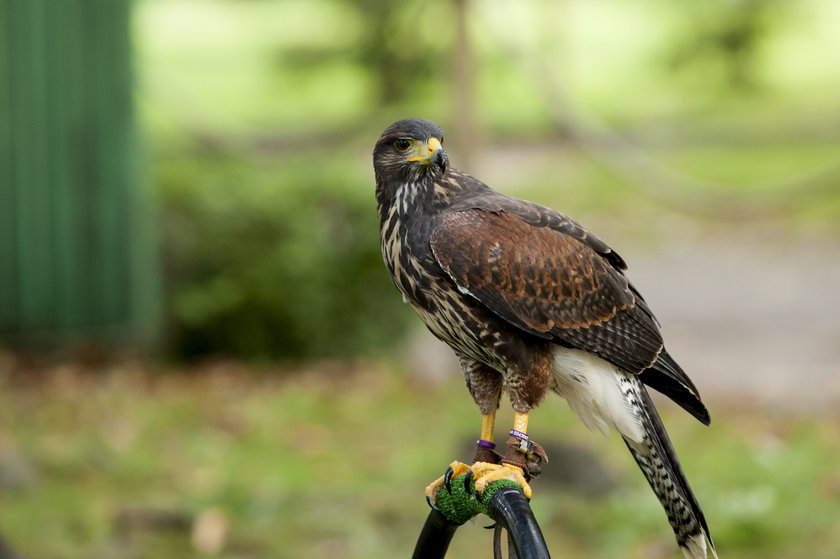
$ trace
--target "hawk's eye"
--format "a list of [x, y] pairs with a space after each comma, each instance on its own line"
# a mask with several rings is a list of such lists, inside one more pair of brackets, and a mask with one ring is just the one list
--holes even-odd
[[396, 149], [402, 152], [408, 150], [412, 143], [407, 139], [403, 138], [398, 138], [400, 139], [395, 140], [394, 145]]

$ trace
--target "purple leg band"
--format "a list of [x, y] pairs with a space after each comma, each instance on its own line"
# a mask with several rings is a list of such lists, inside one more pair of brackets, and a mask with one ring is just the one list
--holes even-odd
[[511, 429], [509, 433], [509, 435], [510, 435], [524, 441], [528, 441], [530, 439], [529, 438], [527, 434], [522, 432], [515, 429]]
[[483, 439], [480, 439], [476, 441], [476, 445], [492, 449], [494, 449], [496, 446], [493, 442], [487, 441]]

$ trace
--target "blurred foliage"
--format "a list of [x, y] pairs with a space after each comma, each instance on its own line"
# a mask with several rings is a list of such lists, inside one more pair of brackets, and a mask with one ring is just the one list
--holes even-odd
[[[301, 358], [364, 353], [394, 346], [411, 316], [390, 284], [379, 257], [370, 148], [383, 127], [399, 117], [418, 116], [437, 120], [447, 129], [451, 160], [505, 192], [553, 205], [595, 228], [624, 228], [604, 236], [626, 238], [632, 228], [668, 220], [668, 212], [709, 224], [714, 220], [777, 219], [789, 226], [808, 221], [832, 227], [837, 223], [840, 136], [834, 123], [840, 72], [828, 53], [840, 52], [834, 27], [840, 8], [828, 0], [788, 3], [769, 0], [694, 2], [601, 0], [590, 2], [466, 3], [474, 97], [468, 107], [456, 107], [455, 51], [454, 2], [422, 3], [382, 0], [138, 0], [136, 16], [140, 114], [151, 141], [163, 223], [170, 346], [178, 356], [219, 353], [245, 357]], [[478, 132], [471, 138], [456, 127], [458, 110], [470, 110]]]
[[[404, 101], [425, 83], [440, 77], [440, 59], [446, 56], [446, 44], [440, 44], [440, 26], [428, 21], [418, 6], [409, 9], [402, 3], [389, 0], [360, 0], [348, 3], [361, 15], [360, 20], [365, 23], [353, 60], [374, 76], [375, 104], [382, 106], [393, 105]], [[449, 6], [435, 6], [435, 18], [446, 18], [449, 13]]]
[[262, 358], [332, 357], [377, 352], [378, 341], [401, 336], [408, 316], [381, 266], [375, 204], [368, 178], [338, 155], [331, 163], [306, 157], [278, 162], [263, 157], [208, 152], [159, 160], [157, 180], [164, 209], [164, 245], [173, 343], [179, 355], [222, 354]]
[[699, 73], [707, 77], [714, 76], [721, 86], [737, 90], [751, 90], [760, 87], [759, 79], [756, 75], [761, 48], [770, 37], [774, 25], [781, 25], [782, 3], [777, 0], [741, 0], [733, 2], [712, 2], [700, 4], [688, 1], [681, 2], [679, 6], [693, 16], [685, 19], [683, 31], [675, 41], [669, 67], [679, 73]]

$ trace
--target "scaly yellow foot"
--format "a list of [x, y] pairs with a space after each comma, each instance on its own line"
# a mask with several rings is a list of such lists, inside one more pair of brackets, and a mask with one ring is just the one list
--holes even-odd
[[464, 482], [468, 488], [469, 481], [475, 481], [475, 490], [481, 494], [492, 482], [504, 479], [512, 481], [521, 486], [524, 494], [529, 500], [532, 496], [532, 490], [525, 478], [523, 470], [519, 467], [507, 464], [498, 464], [486, 462], [477, 462], [470, 466], [464, 463], [456, 461], [451, 464], [445, 474], [426, 487], [425, 494], [430, 503], [434, 502], [441, 487], [448, 487], [451, 480], [466, 473], [467, 477]]
[[519, 467], [508, 464], [498, 464], [483, 462], [477, 462], [470, 467], [475, 483], [475, 488], [477, 492], [481, 493], [492, 483], [504, 479], [512, 481], [516, 483], [522, 487], [523, 494], [529, 499], [532, 497], [532, 490], [525, 478], [523, 470]]
[[469, 471], [471, 466], [458, 461], [454, 461], [450, 465], [445, 474], [427, 486], [425, 490], [425, 496], [433, 502], [436, 497], [438, 492], [443, 485], [448, 485], [451, 479], [459, 476]]

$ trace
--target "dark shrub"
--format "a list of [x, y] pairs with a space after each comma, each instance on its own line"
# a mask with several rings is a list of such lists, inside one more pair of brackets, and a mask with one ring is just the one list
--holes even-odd
[[167, 310], [172, 348], [180, 356], [219, 354], [247, 358], [304, 358], [355, 355], [381, 349], [399, 339], [404, 330], [408, 313], [387, 276], [380, 257], [372, 173], [355, 161], [332, 154], [330, 158], [269, 161], [263, 158], [236, 159], [229, 157], [187, 156], [159, 161], [158, 178], [163, 210], [164, 250], [167, 267]]

